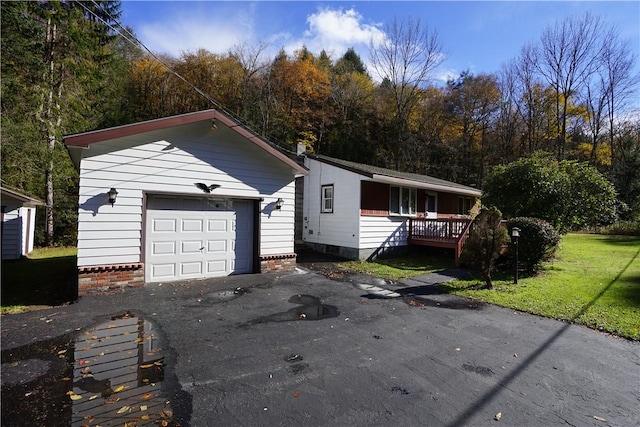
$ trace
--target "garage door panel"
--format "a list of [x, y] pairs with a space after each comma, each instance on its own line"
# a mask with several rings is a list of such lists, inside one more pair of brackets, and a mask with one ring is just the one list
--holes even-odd
[[175, 272], [176, 272], [174, 263], [169, 263], [165, 264], [152, 264], [151, 269], [152, 277], [157, 278], [171, 277], [175, 276]]
[[217, 274], [221, 273], [224, 274], [226, 273], [228, 269], [226, 260], [217, 260], [215, 261], [207, 261], [206, 263], [207, 273], [213, 274]]
[[182, 262], [180, 265], [180, 271], [183, 276], [194, 275], [200, 275], [202, 272], [202, 262], [197, 261], [199, 262]]
[[157, 242], [152, 242], [152, 255], [176, 255], [176, 242], [172, 241], [164, 242], [161, 241]]
[[210, 253], [223, 253], [227, 252], [228, 248], [227, 241], [225, 240], [210, 240], [208, 241], [207, 242], [207, 252]]
[[223, 219], [219, 220], [208, 220], [207, 225], [207, 230], [210, 232], [227, 232], [229, 228], [228, 225], [228, 221]]
[[152, 232], [176, 232], [176, 219], [152, 219]]
[[183, 219], [181, 222], [181, 231], [184, 232], [202, 232], [203, 230], [203, 219], [199, 218], [197, 219]]
[[253, 203], [249, 201], [233, 200], [217, 200], [178, 198], [170, 203], [171, 197], [164, 196], [159, 200], [149, 195], [147, 208], [146, 255], [146, 281], [167, 281], [205, 277], [225, 276], [236, 273], [247, 273], [253, 271]]

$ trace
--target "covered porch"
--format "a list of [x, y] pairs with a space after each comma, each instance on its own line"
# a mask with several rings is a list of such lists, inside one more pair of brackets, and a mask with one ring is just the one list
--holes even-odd
[[427, 219], [429, 218], [409, 218], [408, 223], [408, 244], [454, 249], [455, 257], [455, 266], [460, 267], [460, 256], [465, 242], [468, 237], [472, 221], [467, 218]]

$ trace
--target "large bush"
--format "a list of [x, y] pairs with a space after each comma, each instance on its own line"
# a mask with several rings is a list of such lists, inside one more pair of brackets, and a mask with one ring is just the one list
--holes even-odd
[[[551, 224], [541, 219], [524, 217], [520, 217], [507, 220], [507, 228], [510, 236], [514, 227], [518, 227], [521, 231], [518, 243], [519, 248], [518, 251], [519, 265], [523, 267], [526, 272], [530, 274], [538, 270], [542, 263], [552, 259], [558, 247], [560, 240], [560, 235]], [[514, 257], [513, 249], [513, 245], [509, 245], [509, 257]]]
[[612, 223], [615, 219], [616, 193], [613, 185], [593, 167], [586, 164], [573, 161], [559, 161], [541, 152], [529, 158], [524, 158], [504, 166], [494, 167], [490, 172], [483, 186], [483, 204], [496, 206], [506, 218], [525, 217], [533, 217], [542, 219], [553, 225], [561, 233], [586, 227]]

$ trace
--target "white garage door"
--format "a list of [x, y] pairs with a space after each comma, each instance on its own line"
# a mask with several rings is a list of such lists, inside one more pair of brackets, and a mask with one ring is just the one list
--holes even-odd
[[253, 225], [252, 202], [244, 200], [217, 200], [202, 198], [159, 196], [149, 196], [147, 200], [145, 247], [145, 278], [146, 282], [171, 281], [207, 277], [225, 276], [236, 273], [249, 273], [253, 271]]

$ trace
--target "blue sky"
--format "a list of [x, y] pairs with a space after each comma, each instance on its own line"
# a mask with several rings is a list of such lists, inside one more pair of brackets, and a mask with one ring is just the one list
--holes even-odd
[[538, 40], [545, 28], [566, 17], [583, 15], [587, 11], [604, 19], [608, 24], [615, 25], [623, 36], [629, 40], [640, 59], [640, 1], [465, 1], [353, 1], [349, 2], [327, 1], [256, 1], [252, 2], [232, 1], [137, 1], [123, 0], [121, 23], [130, 26], [142, 42], [153, 51], [178, 57], [181, 52], [203, 48], [215, 53], [223, 53], [239, 43], [255, 44], [268, 43], [264, 59], [270, 59], [281, 49], [292, 52], [304, 45], [315, 54], [324, 48], [336, 60], [348, 47], [353, 47], [364, 61], [368, 62], [369, 40], [382, 34], [383, 26], [394, 18], [404, 19], [410, 16], [438, 31], [447, 59], [436, 71], [436, 78], [442, 82], [468, 69], [475, 74], [497, 72], [502, 64], [517, 56], [522, 46], [529, 42]]

